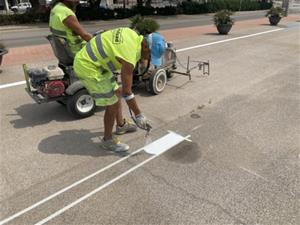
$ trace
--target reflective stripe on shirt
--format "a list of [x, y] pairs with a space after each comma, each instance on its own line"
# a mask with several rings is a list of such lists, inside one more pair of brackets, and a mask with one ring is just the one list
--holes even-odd
[[[95, 40], [97, 49], [103, 60], [107, 58], [107, 55], [104, 50], [101, 38], [101, 36], [100, 34], [96, 36]], [[91, 60], [95, 62], [98, 60], [91, 47], [91, 43], [89, 41], [86, 45], [86, 50]], [[113, 63], [110, 61], [109, 61], [106, 63], [110, 71], [113, 73], [117, 70]]]
[[100, 35], [97, 35], [96, 40], [96, 45], [99, 53], [104, 60], [107, 56], [103, 48], [101, 37]]
[[97, 59], [95, 55], [92, 50], [90, 42], [89, 41], [86, 45], [86, 49], [88, 54], [92, 61], [93, 60], [95, 63], [97, 60]]

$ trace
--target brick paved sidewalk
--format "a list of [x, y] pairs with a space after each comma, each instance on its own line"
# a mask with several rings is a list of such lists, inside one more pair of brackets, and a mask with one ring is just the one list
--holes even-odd
[[[20, 65], [26, 63], [42, 62], [54, 59], [54, 56], [50, 44], [45, 44], [41, 45], [31, 46], [26, 47], [10, 48], [8, 54], [4, 58], [2, 64], [3, 67], [11, 66], [16, 65]], [[178, 40], [182, 39], [186, 39], [188, 34], [188, 37], [194, 37], [199, 36], [204, 34], [215, 33], [217, 32], [214, 25], [207, 25], [205, 26], [191, 27], [166, 30], [160, 31], [165, 37], [168, 41]], [[252, 27], [269, 24], [267, 17], [262, 19], [259, 19], [242, 21], [236, 22], [232, 29], [233, 30], [239, 30], [247, 28]], [[284, 22], [299, 21], [300, 17], [297, 15], [291, 15], [281, 20]]]

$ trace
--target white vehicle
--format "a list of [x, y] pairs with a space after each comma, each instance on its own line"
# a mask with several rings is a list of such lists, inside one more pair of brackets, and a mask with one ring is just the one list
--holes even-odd
[[31, 6], [32, 8], [31, 3], [27, 2], [21, 2], [23, 3], [19, 3], [16, 5], [11, 7], [11, 10], [14, 12], [24, 12], [31, 8]]

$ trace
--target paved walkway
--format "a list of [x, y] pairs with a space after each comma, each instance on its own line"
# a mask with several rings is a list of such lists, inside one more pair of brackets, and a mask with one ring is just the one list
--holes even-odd
[[[19, 65], [26, 63], [42, 62], [54, 59], [54, 55], [51, 48], [50, 44], [44, 44], [42, 45], [30, 46], [26, 47], [10, 48], [8, 54], [4, 58], [2, 64], [3, 67]], [[166, 30], [160, 32], [165, 36], [168, 41], [179, 40], [203, 35], [204, 34], [208, 34], [217, 33], [216, 28], [212, 25], [207, 25], [205, 26], [191, 27]], [[232, 29], [235, 30], [239, 30], [251, 27], [262, 25], [268, 25], [269, 23], [267, 18], [259, 19], [243, 21], [236, 22]], [[290, 15], [282, 20], [287, 21], [295, 21], [300, 19], [300, 16], [296, 15]]]

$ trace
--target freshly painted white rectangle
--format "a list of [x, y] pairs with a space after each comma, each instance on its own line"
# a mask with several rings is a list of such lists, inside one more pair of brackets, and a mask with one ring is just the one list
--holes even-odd
[[173, 132], [168, 132], [170, 133], [144, 147], [144, 151], [148, 153], [148, 154], [159, 155], [175, 146], [185, 140], [187, 138]]

